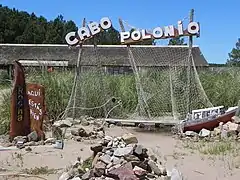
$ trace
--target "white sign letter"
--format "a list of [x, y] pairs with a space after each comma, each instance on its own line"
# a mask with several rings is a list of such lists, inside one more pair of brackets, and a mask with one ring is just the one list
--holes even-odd
[[163, 32], [162, 28], [158, 27], [153, 30], [153, 34], [152, 34], [155, 39], [159, 39], [163, 36]]
[[103, 30], [104, 29], [105, 30], [110, 28], [112, 25], [111, 20], [107, 17], [105, 17], [100, 20], [100, 24]]
[[66, 42], [70, 45], [76, 45], [79, 41], [76, 37], [76, 32], [69, 32], [65, 37]]
[[141, 39], [141, 35], [140, 31], [133, 31], [131, 34], [131, 38], [135, 41], [137, 41]]
[[81, 41], [82, 41], [86, 38], [89, 38], [91, 36], [90, 33], [89, 29], [85, 27], [81, 27], [80, 29], [79, 27], [78, 34], [78, 35]]
[[196, 22], [191, 22], [190, 24], [189, 22], [188, 28], [188, 32], [191, 34], [197, 34], [199, 32], [200, 28], [198, 23]]
[[175, 32], [174, 34], [174, 26], [172, 25], [168, 26], [163, 27], [165, 28], [164, 34], [166, 37], [171, 36], [169, 37], [174, 36]]
[[183, 35], [183, 26], [182, 21], [178, 21], [178, 35]]
[[88, 26], [92, 35], [98, 34], [101, 30], [99, 27], [99, 24], [97, 22], [93, 22], [89, 24], [88, 25]]
[[151, 39], [151, 35], [148, 34], [149, 35], [146, 35], [147, 33], [146, 30], [142, 30], [142, 38], [143, 40], [147, 39]]
[[130, 38], [130, 32], [120, 32], [121, 42], [123, 43], [126, 41], [123, 41]]

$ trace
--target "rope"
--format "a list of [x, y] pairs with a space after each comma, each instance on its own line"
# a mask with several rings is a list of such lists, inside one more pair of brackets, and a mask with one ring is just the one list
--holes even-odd
[[[99, 109], [105, 106], [111, 101], [114, 99], [118, 99], [114, 97], [112, 97], [109, 99], [103, 104], [99, 106], [87, 108], [85, 107], [72, 107], [68, 108], [63, 111], [58, 115], [56, 120], [58, 121], [60, 118], [59, 118], [66, 110], [75, 109], [86, 110], [90, 110]], [[118, 104], [113, 107], [110, 111], [111, 111], [115, 108], [122, 104], [121, 100], [117, 101]], [[110, 112], [108, 112], [106, 116], [107, 118]]]

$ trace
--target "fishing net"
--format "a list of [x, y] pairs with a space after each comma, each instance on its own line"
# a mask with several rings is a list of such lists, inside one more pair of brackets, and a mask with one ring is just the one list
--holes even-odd
[[71, 96], [67, 107], [62, 117], [67, 117], [78, 118], [82, 116], [90, 116], [96, 118], [109, 118], [141, 120], [172, 121], [177, 121], [185, 118], [191, 110], [201, 108], [212, 107], [212, 103], [209, 100], [200, 82], [196, 66], [196, 63], [201, 64], [198, 60], [200, 51], [198, 47], [189, 48], [188, 46], [96, 46], [82, 46], [79, 50], [75, 76]]

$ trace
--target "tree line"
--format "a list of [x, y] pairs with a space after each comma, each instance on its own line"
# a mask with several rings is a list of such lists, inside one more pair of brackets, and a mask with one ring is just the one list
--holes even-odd
[[[75, 31], [78, 29], [74, 21], [70, 20], [69, 21], [65, 20], [62, 15], [57, 16], [54, 20], [48, 21], [45, 17], [41, 16], [38, 17], [33, 13], [30, 14], [24, 11], [20, 11], [15, 8], [11, 9], [6, 6], [2, 6], [0, 3], [0, 43], [6, 43], [39, 44], [66, 44], [65, 40], [65, 36], [68, 32]], [[120, 44], [120, 32], [113, 28], [113, 27], [106, 31], [103, 31], [95, 36], [94, 39], [90, 39], [85, 42], [85, 44], [95, 44], [93, 43], [104, 45], [115, 45]], [[235, 46], [229, 54], [229, 57], [225, 65], [240, 66], [240, 37]], [[177, 37], [169, 40], [169, 45], [186, 45], [183, 38]], [[149, 41], [138, 42], [138, 44], [151, 45], [155, 44], [155, 40], [147, 40]]]

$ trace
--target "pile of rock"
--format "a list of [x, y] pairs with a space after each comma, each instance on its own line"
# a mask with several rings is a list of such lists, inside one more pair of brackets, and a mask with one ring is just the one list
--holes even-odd
[[15, 146], [20, 149], [21, 149], [27, 146], [35, 146], [47, 144], [54, 144], [56, 140], [55, 138], [49, 138], [44, 141], [43, 140], [39, 140], [39, 139], [38, 135], [36, 131], [34, 131], [32, 132], [26, 136], [19, 136], [15, 137], [11, 143], [6, 143], [5, 146]]
[[[121, 137], [115, 137], [105, 136], [103, 140], [98, 144], [91, 147], [91, 149], [93, 152], [93, 157], [90, 166], [84, 169], [82, 164], [80, 161], [73, 166], [75, 170], [72, 169], [68, 172], [63, 173], [59, 180], [65, 180], [69, 179], [76, 180], [105, 179], [112, 180], [116, 179], [123, 180], [153, 179], [165, 180], [166, 179], [171, 179], [171, 175], [161, 163], [157, 159], [154, 155], [149, 155], [148, 150], [138, 143], [137, 139], [134, 135], [130, 134], [126, 134]], [[179, 180], [181, 175], [178, 174]]]
[[[56, 139], [68, 138], [78, 141], [87, 140], [92, 139], [103, 138], [105, 133], [104, 130], [104, 125], [103, 121], [99, 119], [95, 119], [90, 117], [81, 117], [80, 119], [76, 119], [74, 120], [70, 118], [68, 118], [64, 120], [57, 121], [53, 124], [52, 131], [53, 132], [52, 136], [58, 138]], [[67, 130], [65, 129], [68, 128], [70, 133], [69, 132], [70, 135], [69, 136], [64, 134], [63, 131]]]
[[192, 138], [196, 141], [198, 141], [199, 138], [208, 138], [212, 140], [224, 139], [229, 138], [239, 141], [240, 139], [240, 124], [234, 123], [236, 122], [230, 122], [230, 121], [224, 124], [221, 122], [220, 122], [218, 127], [214, 128], [214, 130], [212, 131], [208, 130], [203, 128], [199, 133], [197, 133], [193, 131], [186, 131], [183, 135], [182, 133], [181, 137], [186, 138]]

